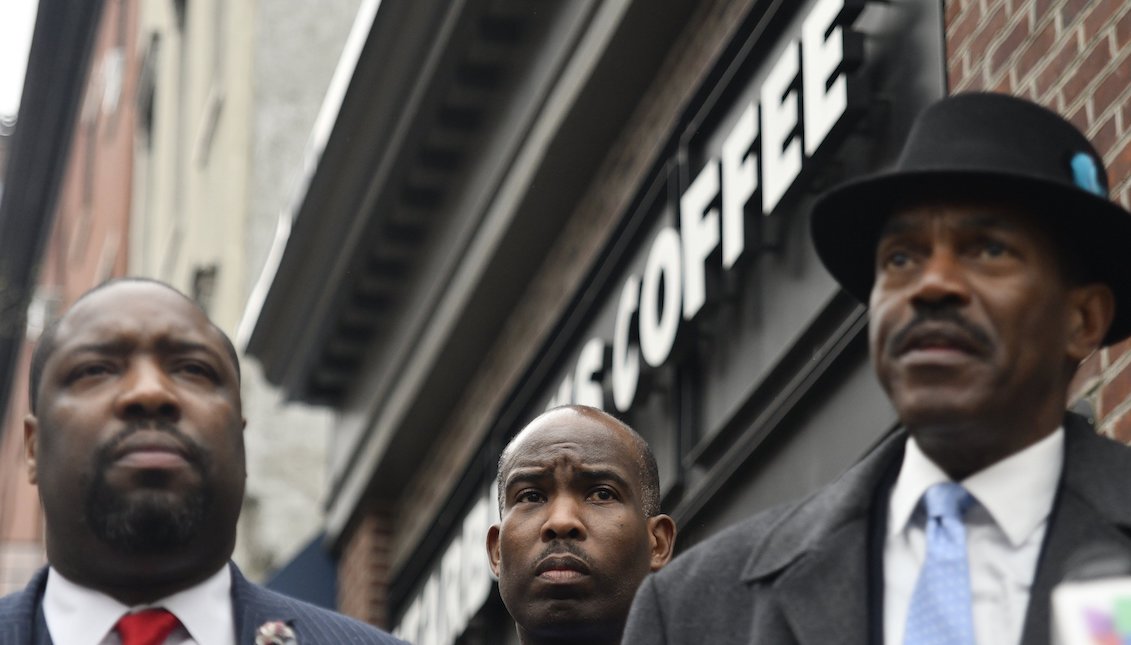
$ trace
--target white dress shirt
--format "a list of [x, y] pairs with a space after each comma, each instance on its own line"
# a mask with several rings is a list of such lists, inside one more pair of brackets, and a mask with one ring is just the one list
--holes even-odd
[[65, 578], [53, 568], [49, 569], [43, 604], [46, 622], [53, 641], [62, 645], [122, 645], [119, 636], [113, 628], [121, 616], [136, 610], [160, 607], [168, 610], [180, 620], [181, 626], [174, 630], [166, 640], [164, 645], [235, 645], [235, 632], [231, 596], [231, 571], [226, 565], [210, 577], [194, 586], [147, 605], [130, 607], [100, 592], [80, 586]]
[[[1063, 427], [1037, 443], [977, 473], [960, 482], [975, 500], [965, 517], [975, 636], [980, 645], [1019, 644], [1036, 566], [1063, 465], [1064, 435]], [[949, 481], [949, 477], [923, 453], [914, 440], [909, 437], [900, 471], [889, 500], [887, 530], [884, 547], [884, 636], [886, 645], [901, 645], [910, 601], [926, 552], [925, 513], [919, 503], [926, 490], [934, 484]]]

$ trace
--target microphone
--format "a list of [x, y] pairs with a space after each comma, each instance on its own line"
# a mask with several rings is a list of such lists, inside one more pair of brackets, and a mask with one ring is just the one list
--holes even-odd
[[1064, 580], [1053, 589], [1051, 603], [1052, 639], [1053, 645], [1116, 645], [1131, 642], [1131, 553], [1110, 541], [1085, 545], [1070, 557], [1066, 563]]

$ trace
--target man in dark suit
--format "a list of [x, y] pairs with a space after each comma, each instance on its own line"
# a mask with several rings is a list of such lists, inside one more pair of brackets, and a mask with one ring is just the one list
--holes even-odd
[[832, 189], [819, 199], [812, 216], [812, 237], [823, 263], [849, 293], [869, 304], [871, 361], [904, 426], [838, 480], [805, 500], [764, 512], [698, 545], [642, 584], [630, 616], [625, 643], [982, 643], [1049, 643], [1050, 591], [1084, 551], [1102, 546], [1108, 553], [1131, 554], [1131, 449], [1097, 435], [1083, 417], [1065, 413], [1069, 385], [1078, 365], [1098, 347], [1131, 335], [1131, 284], [1125, 261], [1131, 245], [1131, 215], [1110, 201], [1102, 163], [1088, 141], [1061, 117], [1029, 102], [1001, 95], [969, 94], [946, 98], [927, 109], [916, 122], [894, 169]]
[[501, 521], [488, 529], [487, 550], [492, 570], [499, 579], [500, 594], [515, 623], [522, 645], [580, 644], [591, 645], [618, 645], [635, 590], [647, 574], [669, 563], [677, 529], [669, 516], [660, 513], [658, 468], [647, 442], [628, 426], [603, 411], [588, 406], [562, 406], [534, 418], [511, 442], [500, 457], [497, 483]]
[[45, 513], [48, 565], [24, 590], [0, 600], [0, 645], [88, 644], [160, 645], [168, 643], [286, 644], [399, 643], [394, 638], [364, 623], [279, 595], [248, 582], [230, 562], [246, 477], [238, 359], [232, 344], [195, 303], [164, 283], [130, 278], [108, 283], [85, 294], [40, 340], [32, 360], [30, 384], [31, 414], [25, 422], [26, 457], [29, 479], [37, 485]]

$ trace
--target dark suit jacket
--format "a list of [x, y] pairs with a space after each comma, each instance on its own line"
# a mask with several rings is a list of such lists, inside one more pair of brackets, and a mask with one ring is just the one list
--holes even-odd
[[[397, 645], [403, 642], [367, 624], [263, 588], [246, 580], [233, 563], [232, 568], [232, 599], [237, 637], [236, 642], [240, 645], [254, 645], [256, 632], [261, 625], [270, 621], [282, 621], [288, 623], [295, 632], [297, 645], [353, 645], [368, 644]], [[0, 599], [0, 645], [53, 645], [47, 629], [42, 608], [42, 602], [48, 570], [42, 569], [24, 590]]]
[[[900, 464], [906, 434], [899, 432], [836, 481], [803, 501], [765, 511], [695, 546], [642, 584], [631, 610], [624, 644], [703, 643], [828, 644], [859, 645], [882, 642], [881, 602], [882, 560], [871, 532], [882, 519], [891, 474]], [[1070, 414], [1066, 418], [1065, 463], [1034, 580], [1022, 640], [1027, 645], [1049, 643], [1049, 599], [1052, 588], [1063, 577], [1067, 560], [1080, 549], [1100, 544], [1131, 555], [1131, 448], [1097, 435], [1083, 418]]]

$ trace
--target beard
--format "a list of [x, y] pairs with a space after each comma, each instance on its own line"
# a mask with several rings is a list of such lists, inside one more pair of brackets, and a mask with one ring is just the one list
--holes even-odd
[[[129, 555], [160, 554], [192, 543], [199, 535], [213, 503], [212, 490], [205, 485], [197, 486], [185, 493], [167, 489], [168, 474], [160, 471], [141, 473], [139, 482], [144, 489], [125, 493], [111, 486], [107, 480], [106, 473], [113, 461], [112, 453], [114, 446], [140, 428], [132, 427], [96, 454], [94, 475], [89, 485], [85, 507], [86, 520], [95, 536], [121, 553]], [[161, 430], [176, 435], [188, 449], [187, 459], [204, 482], [208, 456], [171, 424], [158, 424]]]

